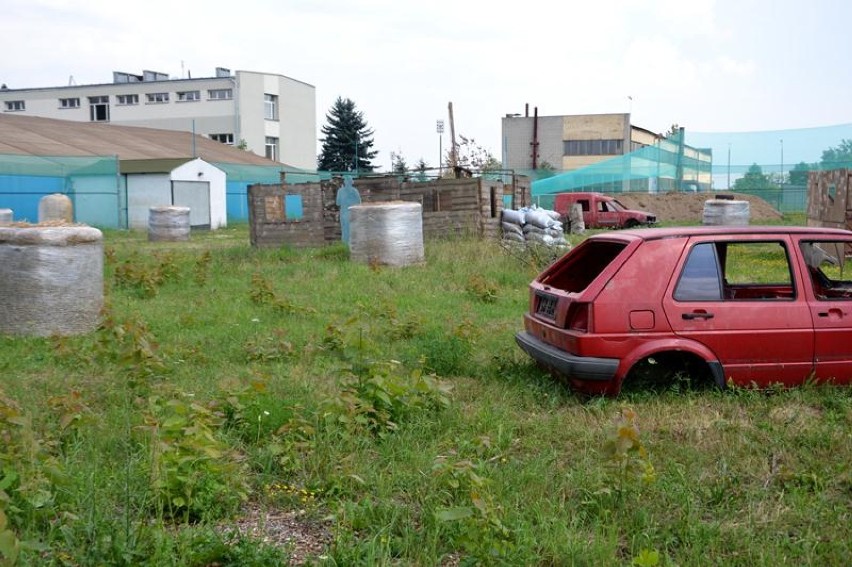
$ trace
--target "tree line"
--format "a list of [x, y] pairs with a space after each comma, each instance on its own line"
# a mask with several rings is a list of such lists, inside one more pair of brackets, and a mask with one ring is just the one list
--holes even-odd
[[842, 139], [840, 143], [823, 151], [820, 162], [814, 163], [798, 162], [785, 177], [784, 172], [777, 176], [764, 173], [761, 167], [755, 163], [751, 165], [743, 177], [736, 180], [733, 187], [734, 191], [745, 191], [757, 189], [774, 189], [786, 184], [797, 186], [805, 186], [808, 182], [808, 172], [816, 170], [826, 170], [842, 168], [852, 168], [852, 139]]
[[[322, 126], [321, 150], [317, 159], [317, 169], [323, 171], [365, 173], [374, 172], [377, 166], [372, 162], [378, 153], [374, 148], [374, 131], [369, 126], [363, 114], [349, 98], [338, 97], [326, 116], [326, 124]], [[457, 150], [456, 166], [483, 171], [499, 170], [502, 166], [501, 162], [472, 138], [460, 135]], [[399, 174], [415, 172], [425, 173], [429, 169], [433, 169], [422, 157], [411, 167], [401, 152], [391, 152], [392, 172]], [[451, 160], [449, 149], [440, 166], [449, 168]]]

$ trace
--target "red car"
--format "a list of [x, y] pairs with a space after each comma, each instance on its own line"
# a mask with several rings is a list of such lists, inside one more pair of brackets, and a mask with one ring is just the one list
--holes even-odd
[[641, 225], [652, 225], [657, 222], [656, 215], [650, 212], [629, 209], [616, 199], [605, 194], [593, 192], [556, 193], [554, 200], [554, 208], [566, 221], [570, 221], [570, 210], [573, 205], [579, 204], [581, 209], [585, 228], [632, 228]]
[[852, 382], [852, 260], [852, 231], [806, 227], [692, 227], [636, 229], [592, 235], [544, 271], [530, 285], [530, 308], [524, 319], [524, 331], [516, 335], [517, 344], [537, 362], [581, 392], [616, 396], [624, 381], [654, 373], [710, 379], [721, 388], [730, 383], [740, 386], [800, 385], [807, 379], [845, 384]]

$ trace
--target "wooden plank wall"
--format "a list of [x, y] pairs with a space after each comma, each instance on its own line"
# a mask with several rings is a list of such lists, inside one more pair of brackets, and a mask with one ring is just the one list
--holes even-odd
[[[407, 181], [399, 177], [357, 178], [354, 182], [363, 202], [407, 201], [420, 203], [423, 208], [423, 238], [439, 238], [454, 235], [468, 235], [495, 239], [500, 237], [500, 224], [504, 203], [504, 195], [510, 195], [516, 209], [531, 203], [529, 178], [516, 175], [514, 185], [480, 178], [441, 179], [421, 182]], [[280, 246], [309, 247], [340, 242], [341, 236], [336, 195], [342, 182], [339, 178], [317, 183], [286, 185], [253, 185], [248, 188], [250, 234], [252, 246]], [[301, 219], [288, 219], [284, 209], [285, 195], [298, 195], [302, 198], [303, 215]]]
[[852, 170], [846, 169], [810, 172], [808, 179], [808, 225], [838, 228], [849, 228], [852, 221], [852, 201], [850, 195], [849, 179], [852, 174]]

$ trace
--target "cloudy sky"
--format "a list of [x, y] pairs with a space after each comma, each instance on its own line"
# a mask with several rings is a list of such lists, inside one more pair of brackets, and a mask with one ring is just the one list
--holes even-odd
[[[632, 112], [634, 125], [663, 133], [675, 122], [691, 132], [766, 131], [852, 123], [852, 3], [835, 0], [632, 0], [489, 2], [477, 0], [244, 0], [240, 2], [147, 0], [141, 4], [100, 0], [5, 0], [0, 27], [0, 81], [12, 88], [55, 86], [111, 82], [113, 70], [140, 73], [143, 69], [193, 77], [212, 76], [216, 67], [282, 74], [316, 86], [318, 131], [337, 96], [351, 98], [375, 132], [376, 164], [389, 167], [391, 150], [400, 153], [412, 164], [422, 157], [432, 166], [438, 162], [437, 118], [447, 120], [447, 102], [453, 102], [456, 130], [500, 158], [501, 148], [500, 117], [538, 107], [539, 115]], [[447, 127], [442, 148], [449, 143]]]

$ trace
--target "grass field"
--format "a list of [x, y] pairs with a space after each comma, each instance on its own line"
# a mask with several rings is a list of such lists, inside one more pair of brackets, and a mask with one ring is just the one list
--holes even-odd
[[532, 366], [512, 340], [528, 302], [527, 284], [540, 270], [543, 259], [508, 253], [495, 243], [471, 239], [426, 242], [426, 265], [394, 269], [351, 263], [343, 246], [311, 250], [256, 250], [249, 247], [247, 226], [193, 235], [190, 243], [148, 243], [144, 233], [106, 232], [106, 308], [101, 328], [90, 335], [65, 338], [0, 337], [0, 565], [472, 565], [767, 565], [847, 565], [852, 554], [852, 391], [814, 385], [791, 391], [695, 390], [676, 383], [658, 391], [628, 388], [618, 399], [580, 399]]

